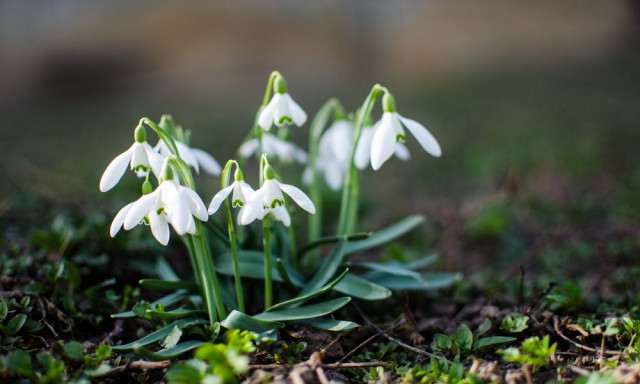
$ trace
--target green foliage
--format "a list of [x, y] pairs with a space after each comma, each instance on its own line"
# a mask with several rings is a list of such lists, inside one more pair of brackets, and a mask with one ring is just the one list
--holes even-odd
[[542, 340], [537, 336], [526, 339], [519, 347], [511, 347], [497, 352], [502, 354], [504, 361], [530, 366], [535, 370], [540, 368], [546, 366], [556, 350], [557, 345], [556, 343], [550, 344], [550, 340], [547, 334]]
[[219, 382], [225, 384], [238, 382], [238, 376], [248, 371], [249, 358], [245, 356], [255, 350], [254, 342], [256, 339], [256, 335], [247, 331], [230, 330], [226, 334], [226, 343], [212, 344], [204, 344], [196, 349], [194, 358], [185, 362], [180, 362], [173, 365], [166, 374], [168, 382], [172, 384], [194, 384]]
[[461, 324], [453, 335], [446, 335], [438, 333], [434, 335], [434, 339], [431, 346], [436, 350], [453, 354], [456, 360], [464, 359], [476, 352], [491, 350], [498, 346], [512, 342], [517, 339], [512, 337], [502, 336], [479, 337], [487, 331], [491, 326], [490, 322], [486, 323], [486, 319], [479, 329], [475, 339], [471, 330], [466, 324]]
[[422, 366], [418, 365], [414, 366], [406, 366], [398, 368], [397, 372], [401, 377], [400, 383], [449, 384], [480, 384], [484, 382], [474, 375], [465, 371], [465, 367], [459, 363], [449, 363], [443, 360], [432, 359], [430, 364]]
[[293, 342], [289, 343], [282, 343], [282, 345], [278, 347], [273, 350], [273, 359], [276, 363], [287, 364], [292, 364], [301, 360], [301, 354], [306, 350], [307, 346], [307, 342]]
[[521, 313], [514, 312], [506, 316], [502, 319], [501, 326], [502, 329], [508, 332], [515, 333], [519, 333], [523, 331], [528, 328], [529, 317], [521, 314]]

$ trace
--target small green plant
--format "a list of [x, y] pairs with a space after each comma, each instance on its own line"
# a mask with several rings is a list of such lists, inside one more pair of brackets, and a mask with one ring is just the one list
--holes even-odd
[[557, 345], [556, 343], [550, 344], [550, 337], [547, 335], [541, 339], [537, 336], [526, 339], [519, 347], [511, 347], [497, 352], [503, 355], [503, 360], [507, 362], [515, 363], [529, 367], [534, 371], [547, 365], [556, 350]]
[[440, 333], [434, 335], [434, 339], [432, 345], [434, 349], [443, 352], [449, 352], [453, 354], [455, 360], [459, 361], [466, 358], [475, 352], [484, 351], [512, 342], [517, 339], [512, 337], [504, 336], [499, 336], [479, 337], [487, 331], [491, 326], [490, 322], [487, 323], [488, 319], [484, 319], [486, 320], [476, 334], [475, 342], [473, 333], [469, 327], [464, 324], [460, 325], [455, 333], [451, 335], [440, 334]]
[[247, 371], [249, 362], [247, 355], [255, 350], [254, 342], [258, 335], [245, 331], [232, 330], [226, 333], [226, 343], [210, 344], [204, 344], [196, 349], [193, 359], [175, 364], [169, 369], [166, 376], [169, 383], [174, 384], [236, 383], [239, 376]]
[[287, 364], [292, 364], [301, 360], [301, 354], [305, 351], [307, 347], [307, 342], [298, 342], [284, 343], [278, 347], [273, 350], [273, 358], [276, 363]]
[[512, 333], [518, 333], [523, 331], [528, 328], [529, 317], [521, 314], [521, 313], [514, 312], [509, 315], [505, 316], [502, 320], [501, 324], [501, 328], [506, 331]]
[[471, 373], [465, 371], [465, 367], [459, 363], [449, 363], [443, 360], [432, 359], [430, 364], [422, 366], [407, 366], [399, 368], [397, 372], [401, 375], [400, 383], [443, 384], [480, 384], [485, 382]]

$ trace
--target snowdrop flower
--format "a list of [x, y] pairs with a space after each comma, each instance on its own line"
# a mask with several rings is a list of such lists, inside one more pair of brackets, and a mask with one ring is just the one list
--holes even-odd
[[[175, 142], [180, 157], [186, 164], [195, 169], [196, 173], [199, 173], [200, 169], [209, 174], [216, 176], [220, 175], [222, 170], [220, 164], [208, 153], [200, 149], [192, 148], [176, 139]], [[164, 141], [160, 140], [154, 148], [156, 150], [165, 157], [170, 155], [171, 153]]]
[[[295, 161], [301, 164], [307, 163], [307, 156], [306, 152], [294, 144], [283, 140], [272, 134], [266, 133], [262, 133], [262, 152], [268, 156], [275, 157], [284, 162], [290, 162]], [[257, 138], [246, 141], [239, 147], [238, 152], [241, 157], [247, 158], [251, 156], [259, 150], [259, 141]]]
[[299, 126], [303, 125], [307, 119], [307, 115], [302, 109], [291, 97], [287, 92], [287, 85], [285, 79], [279, 75], [275, 78], [273, 88], [274, 94], [271, 100], [261, 111], [258, 118], [258, 125], [264, 130], [270, 130], [272, 123], [279, 127], [292, 124]]
[[136, 127], [134, 135], [135, 141], [133, 145], [127, 150], [116, 157], [106, 168], [102, 176], [99, 185], [100, 192], [106, 192], [115, 186], [121, 178], [129, 164], [131, 170], [135, 171], [139, 176], [145, 176], [151, 169], [158, 178], [161, 171], [163, 160], [163, 156], [154, 151], [152, 147], [146, 142], [146, 132], [144, 127], [140, 125]]
[[159, 185], [152, 193], [149, 183], [147, 192], [136, 201], [127, 205], [118, 212], [111, 225], [110, 233], [113, 238], [122, 227], [126, 230], [130, 230], [139, 224], [144, 223], [149, 225], [153, 235], [160, 244], [166, 245], [169, 240], [169, 225], [170, 223], [178, 235], [195, 234], [196, 229], [194, 217], [202, 221], [208, 221], [208, 216], [204, 204], [195, 191], [178, 183], [173, 177], [173, 173], [169, 165], [165, 163]]
[[295, 203], [308, 212], [314, 214], [315, 212], [315, 207], [313, 203], [306, 194], [296, 187], [288, 184], [281, 183], [275, 179], [275, 174], [271, 166], [267, 164], [264, 170], [264, 182], [261, 188], [251, 195], [239, 213], [239, 218], [238, 223], [241, 225], [247, 225], [257, 219], [262, 220], [265, 215], [271, 214], [286, 226], [290, 226], [291, 220], [285, 205], [283, 192], [290, 196]]
[[[350, 156], [353, 139], [353, 125], [349, 120], [343, 119], [334, 122], [324, 133], [320, 140], [316, 164], [316, 168], [324, 173], [325, 179], [330, 188], [334, 190], [339, 190], [342, 186], [344, 178], [349, 166]], [[307, 167], [304, 174], [303, 179], [306, 183], [310, 183], [311, 169]]]
[[[362, 129], [361, 134], [356, 150], [354, 161], [357, 168], [361, 170], [365, 169], [370, 162], [371, 156], [371, 145], [375, 129], [380, 124], [376, 123], [375, 127], [369, 126], [364, 126]], [[398, 141], [394, 152], [395, 156], [404, 161], [410, 160], [410, 153], [404, 144]]]
[[234, 208], [244, 206], [250, 196], [255, 192], [251, 186], [244, 181], [242, 171], [237, 167], [234, 177], [234, 182], [221, 190], [214, 196], [208, 208], [208, 212], [210, 215], [215, 213], [219, 208], [222, 202], [233, 192], [232, 197], [232, 205]]
[[371, 142], [371, 165], [374, 170], [378, 170], [396, 151], [398, 147], [398, 143], [405, 141], [405, 132], [402, 125], [404, 125], [418, 141], [425, 151], [436, 157], [441, 157], [441, 149], [437, 141], [427, 129], [421, 124], [413, 120], [404, 117], [396, 112], [395, 102], [391, 94], [385, 93], [382, 100], [384, 113], [382, 117], [376, 124], [373, 131], [373, 136]]

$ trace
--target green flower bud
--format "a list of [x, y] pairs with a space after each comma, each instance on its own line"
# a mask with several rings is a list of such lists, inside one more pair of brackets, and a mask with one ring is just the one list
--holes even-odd
[[383, 111], [385, 112], [389, 112], [393, 113], [396, 112], [396, 107], [394, 97], [388, 92], [383, 95], [382, 101]]
[[287, 93], [287, 84], [285, 79], [281, 76], [277, 76], [275, 79], [274, 84], [274, 92], [278, 93], [279, 94], [283, 94]]
[[346, 113], [344, 109], [341, 105], [337, 105], [334, 110], [334, 117], [333, 115], [334, 121], [336, 121], [345, 120], [347, 117]]
[[142, 185], [142, 191], [143, 195], [145, 195], [151, 193], [153, 189], [153, 187], [149, 180], [145, 180]]
[[236, 167], [236, 170], [234, 174], [234, 180], [237, 181], [243, 181], [244, 179], [243, 174], [240, 168], [238, 167]]
[[142, 143], [146, 142], [146, 130], [141, 124], [136, 127], [134, 134], [134, 138], [137, 143]]
[[161, 178], [160, 176], [161, 181], [169, 180], [173, 179], [174, 176], [173, 171], [171, 167], [167, 161], [165, 161], [162, 168], [161, 173]]
[[275, 173], [273, 169], [270, 165], [267, 164], [264, 169], [264, 176], [265, 180], [273, 180], [275, 177]]

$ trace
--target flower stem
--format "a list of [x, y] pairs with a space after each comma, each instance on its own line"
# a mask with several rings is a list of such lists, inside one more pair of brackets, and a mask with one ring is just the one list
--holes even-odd
[[353, 232], [356, 228], [359, 199], [359, 183], [358, 170], [354, 162], [355, 154], [358, 142], [360, 138], [363, 126], [365, 122], [371, 113], [376, 100], [385, 88], [376, 83], [372, 88], [357, 114], [354, 130], [354, 139], [352, 145], [348, 170], [346, 174], [343, 187], [341, 205], [338, 228], [338, 235], [347, 235]]
[[224, 319], [227, 315], [224, 303], [222, 297], [219, 284], [208, 244], [202, 230], [202, 226], [200, 222], [196, 220], [196, 235], [186, 235], [191, 237], [194, 245], [195, 257], [199, 271], [201, 287], [204, 294], [205, 305], [212, 325], [216, 320], [216, 309], [220, 318]]
[[235, 230], [228, 200], [226, 202], [226, 210], [227, 214], [228, 226], [229, 237], [233, 260], [233, 267], [238, 308], [239, 312], [245, 312], [244, 297], [242, 287], [240, 271], [239, 264], [239, 260], [236, 241]]
[[272, 254], [271, 250], [270, 227], [270, 221], [268, 215], [263, 218], [263, 245], [265, 257], [264, 267], [265, 283], [265, 308], [268, 308], [272, 306]]

